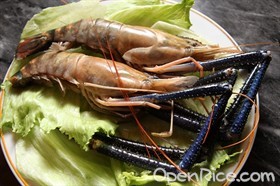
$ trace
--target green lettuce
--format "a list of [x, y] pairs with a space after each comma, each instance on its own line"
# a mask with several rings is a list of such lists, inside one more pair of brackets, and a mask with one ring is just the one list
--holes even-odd
[[48, 31], [53, 29], [58, 28], [77, 21], [84, 18], [92, 18], [92, 19], [104, 17], [106, 10], [104, 6], [100, 4], [98, 0], [84, 0], [77, 2], [55, 7], [47, 8], [43, 10], [38, 14], [34, 15], [27, 23], [22, 33], [21, 37], [22, 39]]
[[191, 24], [189, 17], [189, 12], [194, 2], [194, 0], [184, 0], [180, 3], [176, 4], [167, 4], [155, 5], [137, 6], [130, 8], [124, 9], [120, 11], [114, 13], [108, 16], [105, 17], [108, 19], [118, 21], [127, 24], [146, 26], [150, 27], [154, 24], [159, 21], [163, 21], [169, 23], [179, 26], [183, 28], [188, 28], [192, 25]]
[[126, 9], [130, 9], [135, 7], [138, 6], [145, 6], [154, 5], [158, 5], [162, 4], [161, 1], [161, 0], [126, 0], [114, 0], [112, 1], [108, 1], [104, 2], [106, 6], [106, 15], [109, 16], [117, 12], [122, 11]]
[[215, 173], [224, 172], [223, 166], [230, 163], [231, 161], [236, 160], [236, 157], [243, 151], [235, 152], [230, 154], [225, 150], [217, 150], [213, 152], [212, 157], [207, 160], [200, 165], [199, 164], [194, 166], [194, 169], [198, 169], [198, 166], [201, 170], [203, 168], [205, 169], [206, 168], [210, 171], [204, 172], [203, 178], [204, 179], [200, 180], [200, 185], [205, 186], [209, 185], [214, 186], [218, 186], [224, 183], [219, 182], [216, 180], [213, 181], [213, 174]]
[[81, 110], [86, 101], [79, 95], [68, 90], [64, 96], [59, 89], [41, 86], [32, 86], [22, 89], [18, 89], [12, 88], [10, 84], [6, 82], [5, 87], [5, 94], [3, 113], [3, 117], [1, 121], [1, 126], [8, 126], [12, 128], [13, 132], [21, 134], [22, 136], [26, 136], [34, 126], [38, 126], [47, 133], [57, 128], [63, 133], [67, 134], [71, 140], [72, 137], [83, 148], [87, 151], [87, 146], [93, 134], [98, 131], [102, 131], [109, 134], [113, 134], [117, 126], [114, 122], [114, 118], [96, 112], [92, 110]]
[[16, 145], [16, 157], [17, 167], [21, 174], [26, 178], [28, 178], [29, 182], [35, 185], [57, 185], [61, 186], [94, 185], [116, 185], [117, 183], [114, 178], [114, 174], [111, 168], [110, 159], [107, 157], [92, 151], [82, 151], [78, 145], [67, 138], [67, 136], [61, 134], [58, 130], [54, 130], [48, 133], [43, 132], [37, 125], [28, 135], [23, 138], [18, 138]]

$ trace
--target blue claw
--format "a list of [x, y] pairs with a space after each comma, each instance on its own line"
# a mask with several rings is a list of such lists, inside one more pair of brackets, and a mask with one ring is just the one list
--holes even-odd
[[[253, 51], [255, 52], [251, 52], [233, 55], [228, 57], [222, 58], [217, 59], [203, 62], [199, 62], [205, 72], [206, 71], [221, 70], [229, 68], [242, 69], [251, 69], [259, 63], [263, 61], [265, 59], [270, 55], [270, 51]], [[170, 67], [169, 67], [165, 70], [168, 72], [184, 72], [184, 73], [197, 71], [197, 66], [195, 63], [191, 62], [192, 63], [187, 63]]]
[[[151, 145], [135, 141], [129, 140], [122, 138], [114, 136], [107, 136], [107, 135], [103, 133], [98, 132], [93, 135], [92, 140], [99, 140], [108, 145], [111, 145], [115, 147], [115, 148], [119, 148], [127, 151], [134, 152], [140, 155], [141, 153], [143, 156], [148, 153], [146, 152], [148, 151], [151, 153], [150, 156], [155, 157], [161, 157], [163, 160], [164, 158], [160, 152], [156, 149], [156, 147]], [[159, 147], [169, 158], [173, 160], [177, 160], [181, 157], [184, 152], [185, 151], [179, 148], [174, 148], [159, 146]]]
[[[226, 135], [225, 139], [230, 140], [232, 140], [238, 138], [241, 134], [243, 130], [249, 114], [251, 110], [253, 104], [249, 99], [245, 98], [240, 98], [235, 100], [239, 101], [235, 104], [240, 106], [235, 106], [239, 108], [237, 112], [231, 113], [231, 117], [233, 114], [233, 118], [229, 117], [228, 117], [230, 121], [230, 125], [226, 133]], [[252, 77], [243, 85], [245, 86], [242, 90], [250, 99], [254, 100], [261, 84], [261, 82], [268, 67], [271, 60], [269, 56], [264, 62], [256, 66], [254, 70], [252, 75], [248, 78]], [[248, 86], [249, 88], [246, 87]]]
[[111, 157], [130, 164], [149, 170], [154, 170], [159, 167], [169, 172], [177, 172], [176, 167], [168, 163], [161, 161], [162, 160], [151, 159], [138, 153], [127, 150], [112, 144], [106, 142], [109, 142], [98, 139], [93, 139], [91, 143], [93, 149], [100, 153], [104, 154]]
[[181, 161], [179, 165], [180, 168], [189, 170], [193, 165], [196, 161], [202, 149], [204, 139], [206, 136], [208, 129], [210, 130], [209, 134], [207, 134], [212, 136], [211, 132], [212, 133], [214, 133], [218, 130], [215, 129], [218, 128], [218, 122], [226, 107], [228, 100], [231, 96], [231, 92], [229, 91], [222, 95], [218, 101], [214, 106], [212, 112], [212, 114], [210, 114], [205, 122], [205, 123], [194, 142], [184, 154]]
[[156, 93], [139, 96], [132, 97], [131, 96], [130, 101], [141, 101], [158, 102], [162, 102], [166, 101], [184, 99], [189, 98], [200, 97], [216, 95], [220, 95], [228, 91], [229, 90], [231, 90], [232, 86], [228, 83], [219, 83], [217, 84], [213, 84], [196, 87], [187, 89], [186, 90], [173, 92], [161, 94]]
[[[214, 73], [199, 79], [193, 86], [193, 87], [205, 85], [209, 84], [216, 83], [228, 80], [233, 77], [237, 76], [237, 70], [232, 68], [228, 68], [228, 69], [220, 71]], [[233, 82], [232, 86], [234, 84]]]

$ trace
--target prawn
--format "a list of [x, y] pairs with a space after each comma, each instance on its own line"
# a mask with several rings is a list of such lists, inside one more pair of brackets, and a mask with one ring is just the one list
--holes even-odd
[[[72, 53], [64, 51], [66, 47], [55, 43], [54, 43], [47, 52], [33, 59], [26, 65], [15, 75], [10, 78], [10, 80], [14, 86], [20, 85], [24, 85], [31, 80], [47, 82], [52, 84], [53, 81], [57, 82], [62, 91], [65, 92], [65, 87], [76, 92], [81, 92], [93, 108], [97, 110], [123, 110], [117, 107], [133, 106], [138, 106], [145, 105], [157, 108], [159, 108], [151, 103], [143, 101], [136, 101], [127, 103], [123, 101], [117, 101], [113, 98], [122, 97], [122, 91], [126, 91], [130, 96], [136, 94], [138, 95], [142, 92], [149, 92], [158, 93], [180, 91], [192, 86], [198, 79], [198, 77], [194, 76], [175, 77], [167, 79], [158, 79], [132, 68], [125, 64], [118, 62], [97, 57], [90, 56], [80, 53]], [[118, 77], [122, 83], [122, 87], [119, 87], [118, 82]]]
[[[116, 22], [103, 19], [82, 19], [80, 21], [25, 39], [19, 43], [16, 53], [17, 58], [24, 58], [29, 55], [33, 54], [50, 46], [53, 41], [58, 42], [69, 42], [74, 46], [85, 46], [93, 50], [109, 56], [110, 52], [115, 60], [125, 62], [135, 68], [142, 69], [143, 66], [153, 67], [157, 65], [162, 65], [183, 58], [183, 62], [201, 60], [203, 61], [213, 59], [217, 53], [228, 52], [232, 50], [217, 47], [216, 45], [205, 45], [198, 41], [193, 39], [179, 37], [151, 28], [140, 26], [131, 26]], [[202, 71], [202, 70], [198, 63], [197, 67]]]

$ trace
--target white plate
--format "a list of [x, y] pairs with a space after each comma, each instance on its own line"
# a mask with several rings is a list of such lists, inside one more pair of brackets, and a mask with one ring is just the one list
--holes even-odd
[[[238, 49], [238, 46], [231, 36], [221, 27], [216, 23], [208, 17], [201, 13], [193, 9], [192, 8], [190, 15], [190, 19], [193, 24], [191, 28], [194, 32], [206, 39], [212, 42], [217, 43], [221, 46], [234, 46]], [[16, 168], [15, 161], [15, 139], [12, 133], [8, 132], [3, 134], [1, 140], [1, 145], [6, 159], [12, 171], [17, 179], [21, 183], [23, 186], [26, 182], [19, 173]], [[237, 162], [225, 170], [225, 172], [233, 172], [238, 173], [243, 166], [247, 159], [249, 155], [250, 151], [252, 147], [256, 132], [255, 130], [253, 135], [245, 142], [240, 145], [243, 150], [243, 152], [240, 156]], [[254, 124], [253, 117], [254, 109], [252, 109], [251, 116], [248, 121], [245, 129], [243, 133], [244, 137], [251, 130]], [[2, 93], [0, 96], [1, 97], [5, 96]], [[258, 95], [257, 97], [257, 104], [258, 102]]]

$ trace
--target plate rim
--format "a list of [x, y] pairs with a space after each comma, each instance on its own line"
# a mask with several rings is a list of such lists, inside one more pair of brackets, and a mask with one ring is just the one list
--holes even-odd
[[[14, 176], [21, 185], [28, 185], [27, 181], [26, 181], [17, 169], [15, 162], [13, 162], [6, 143], [5, 139], [5, 135], [10, 134], [13, 136], [14, 134], [10, 132], [8, 132], [4, 133], [1, 128], [0, 131], [1, 140], [0, 138], [1, 148], [3, 153], [6, 161], [8, 165]], [[240, 159], [234, 166], [236, 166], [233, 172], [237, 175], [241, 170], [245, 164], [251, 152], [255, 139], [257, 131], [257, 127], [253, 132], [253, 134], [245, 141], [249, 140], [248, 141], [245, 148], [242, 149], [245, 150], [241, 153], [242, 157]], [[229, 33], [215, 21], [201, 12], [193, 8], [191, 8], [191, 12], [198, 15], [199, 16], [206, 20], [214, 26], [223, 33], [236, 48], [241, 51], [241, 49], [237, 43]], [[0, 119], [2, 118], [3, 112], [2, 113], [3, 108], [5, 91], [1, 89], [0, 94]], [[12, 63], [11, 63], [6, 74], [5, 75], [3, 82], [7, 79], [7, 75], [10, 73], [10, 68], [11, 70]], [[259, 110], [259, 96], [257, 93], [255, 101], [256, 100], [257, 109]], [[221, 183], [221, 185], [227, 185], [231, 183], [229, 180], [224, 181], [226, 182]], [[259, 121], [255, 124], [258, 125]]]

